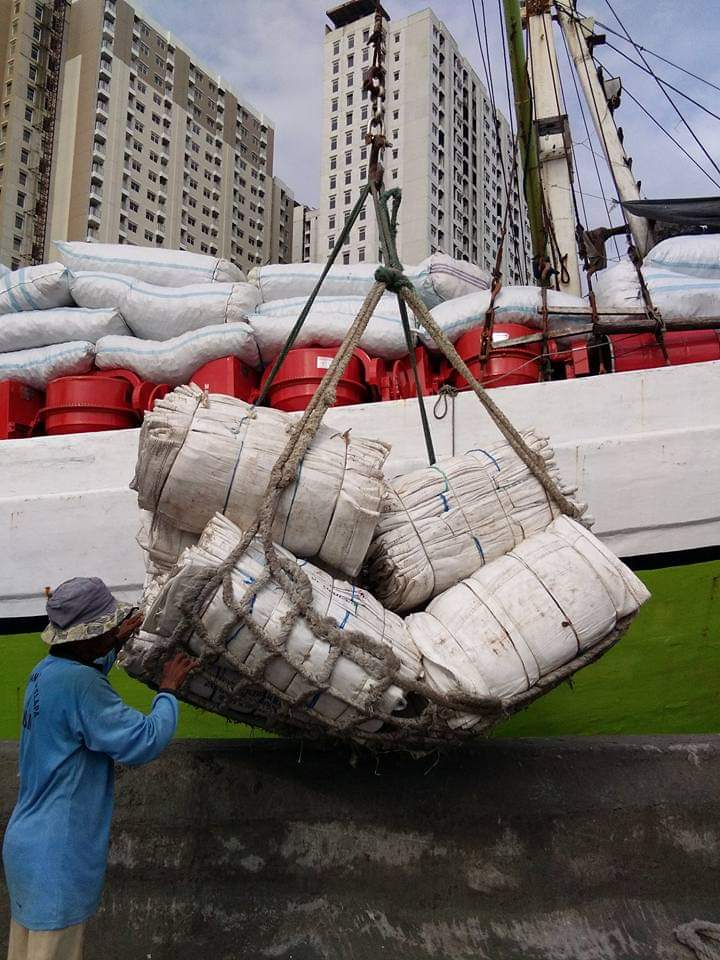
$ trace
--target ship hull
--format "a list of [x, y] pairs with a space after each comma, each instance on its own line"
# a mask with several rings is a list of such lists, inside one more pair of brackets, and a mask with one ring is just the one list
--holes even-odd
[[[571, 688], [566, 684], [499, 728], [498, 735], [537, 736], [576, 734], [701, 734], [717, 729], [713, 681], [720, 669], [720, 560], [716, 551], [720, 538], [720, 419], [719, 362], [495, 390], [493, 396], [519, 428], [533, 426], [551, 437], [565, 481], [578, 484], [580, 498], [588, 501], [596, 521], [594, 531], [637, 570], [654, 595], [625, 639], [599, 663], [580, 674]], [[119, 596], [136, 599], [144, 577], [141, 551], [134, 539], [140, 522], [135, 495], [129, 488], [136, 454], [137, 430], [42, 438], [0, 444], [0, 473], [3, 477], [0, 517], [7, 544], [0, 571], [0, 629], [14, 665], [6, 679], [4, 736], [14, 736], [16, 691], [42, 649], [35, 635], [13, 641], [18, 619], [42, 615], [45, 588], [73, 575], [101, 575]], [[415, 400], [333, 409], [326, 418], [332, 426], [386, 439], [394, 447], [387, 468], [391, 474], [426, 463]], [[433, 396], [426, 401], [438, 457], [462, 452], [497, 440], [498, 433], [473, 396], [464, 393], [446, 405]], [[182, 731], [187, 736], [237, 736], [237, 728], [218, 718], [187, 710]], [[117, 672], [123, 695], [142, 707], [148, 703], [149, 691]]]

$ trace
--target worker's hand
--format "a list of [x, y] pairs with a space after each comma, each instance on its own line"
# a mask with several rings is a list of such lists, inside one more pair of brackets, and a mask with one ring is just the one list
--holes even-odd
[[183, 683], [191, 669], [197, 665], [198, 661], [181, 652], [176, 654], [164, 664], [163, 670], [160, 682], [160, 689], [172, 691], [177, 691]]
[[141, 627], [144, 619], [144, 615], [140, 610], [120, 623], [115, 629], [115, 636], [114, 649], [119, 653], [128, 638]]

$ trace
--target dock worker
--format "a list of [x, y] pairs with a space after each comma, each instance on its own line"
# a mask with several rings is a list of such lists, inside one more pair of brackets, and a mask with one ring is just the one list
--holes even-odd
[[174, 735], [178, 719], [178, 704], [175, 695], [195, 661], [179, 653], [165, 664], [159, 689], [148, 716], [126, 705], [106, 678], [122, 645], [142, 625], [142, 614], [129, 604], [118, 601], [99, 577], [77, 578], [63, 582], [47, 599], [48, 625], [41, 635], [51, 651], [32, 671], [25, 695], [19, 755], [19, 796], [4, 837], [3, 858], [12, 914], [8, 960], [81, 960], [85, 922], [98, 910], [105, 874], [114, 792], [114, 762], [138, 766], [159, 757]]

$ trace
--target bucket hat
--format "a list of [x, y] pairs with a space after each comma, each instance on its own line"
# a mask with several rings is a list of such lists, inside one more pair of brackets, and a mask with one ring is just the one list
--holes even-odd
[[50, 646], [57, 644], [74, 642], [106, 634], [128, 617], [135, 608], [130, 604], [117, 600], [99, 577], [76, 577], [63, 582], [50, 594], [46, 606], [49, 622], [42, 634], [43, 641]]

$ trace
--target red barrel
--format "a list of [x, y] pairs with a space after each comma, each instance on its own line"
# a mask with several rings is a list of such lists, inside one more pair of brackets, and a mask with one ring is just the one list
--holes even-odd
[[132, 428], [138, 425], [139, 419], [132, 405], [133, 385], [127, 379], [94, 375], [57, 378], [47, 385], [46, 405], [42, 413], [45, 423], [45, 433], [52, 435], [80, 433]]
[[242, 399], [247, 402], [254, 402], [258, 392], [258, 373], [253, 369], [234, 356], [226, 356], [206, 363], [192, 375], [191, 382], [212, 393], [222, 394]]
[[[515, 323], [496, 323], [493, 328], [493, 348], [484, 364], [481, 360], [482, 327], [475, 328], [462, 335], [455, 344], [455, 348], [475, 377], [484, 387], [496, 387], [536, 383], [540, 380], [542, 347], [539, 342], [523, 344], [505, 349], [502, 346], [503, 341], [538, 333], [535, 329]], [[446, 362], [444, 369], [446, 375], [458, 390], [468, 389], [467, 382]]]
[[168, 384], [158, 384], [144, 380], [133, 371], [123, 368], [113, 368], [105, 370], [94, 370], [92, 376], [124, 380], [132, 387], [131, 404], [133, 409], [140, 418], [144, 417], [144, 413], [153, 409], [155, 401], [165, 396], [171, 389]]
[[0, 381], [0, 439], [18, 439], [30, 436], [34, 421], [42, 409], [44, 401], [44, 396], [43, 392], [14, 381]]
[[[613, 368], [615, 372], [624, 372], [661, 367], [666, 365], [662, 350], [655, 336], [649, 332], [638, 334], [615, 334], [609, 336], [613, 359]], [[689, 331], [672, 331], [664, 333], [664, 341], [668, 356], [667, 364], [672, 366], [720, 359], [720, 332], [713, 330], [693, 330]]]
[[[310, 347], [291, 350], [279, 369], [268, 394], [268, 402], [271, 407], [288, 412], [304, 410], [333, 360], [338, 348], [322, 348]], [[372, 399], [373, 388], [379, 384], [382, 374], [382, 362], [371, 358], [363, 351], [358, 349], [354, 353], [337, 387], [335, 406], [353, 405]], [[267, 369], [261, 381], [263, 386], [271, 368]]]
[[[407, 356], [395, 361], [388, 375], [383, 378], [382, 400], [408, 399], [416, 397], [417, 391], [410, 358]], [[415, 350], [415, 359], [422, 396], [428, 396], [438, 393], [442, 380], [436, 360], [424, 346], [420, 345]]]

